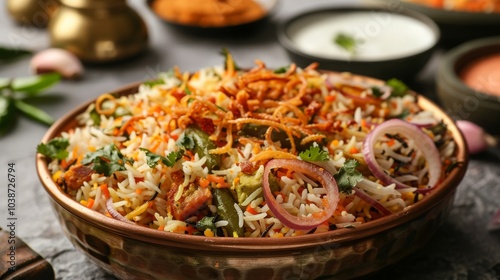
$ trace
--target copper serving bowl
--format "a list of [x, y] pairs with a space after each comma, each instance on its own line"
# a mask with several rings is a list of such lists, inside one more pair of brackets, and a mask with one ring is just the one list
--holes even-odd
[[[455, 191], [466, 171], [468, 159], [468, 152], [462, 136], [452, 120], [440, 108], [424, 97], [419, 96], [418, 103], [425, 109], [432, 111], [447, 124], [457, 144], [457, 160], [464, 163], [450, 172], [440, 187], [423, 200], [405, 210], [353, 228], [346, 228], [322, 233], [278, 239], [268, 238], [235, 238], [194, 236], [165, 232], [124, 223], [87, 208], [66, 195], [51, 178], [46, 159], [39, 154], [36, 159], [36, 163], [38, 175], [46, 191], [52, 197], [51, 202], [65, 233], [72, 243], [103, 269], [122, 279], [314, 279], [319, 277], [341, 279], [354, 278], [373, 273], [408, 256], [421, 247], [430, 239], [444, 221], [452, 207]], [[51, 127], [41, 140], [45, 142], [76, 126], [75, 117], [87, 108], [89, 103], [80, 106], [67, 114]], [[135, 93], [139, 84], [133, 84], [115, 91], [119, 94], [124, 95]]]

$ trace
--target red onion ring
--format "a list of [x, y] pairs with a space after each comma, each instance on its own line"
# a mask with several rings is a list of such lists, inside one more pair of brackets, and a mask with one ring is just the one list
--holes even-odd
[[387, 209], [387, 208], [377, 201], [368, 195], [362, 190], [360, 188], [354, 187], [355, 193], [355, 195], [366, 202], [371, 206], [375, 208], [378, 212], [384, 216], [392, 214], [392, 212]]
[[132, 222], [124, 217], [124, 216], [117, 212], [113, 205], [113, 201], [112, 198], [109, 198], [106, 202], [106, 208], [109, 214], [114, 218], [121, 221], [128, 223], [132, 223]]
[[374, 147], [378, 139], [387, 133], [391, 134], [398, 133], [414, 140], [415, 147], [420, 150], [427, 161], [429, 177], [428, 188], [421, 191], [423, 191], [434, 188], [440, 180], [442, 169], [441, 159], [440, 158], [439, 153], [432, 139], [419, 128], [414, 125], [398, 119], [391, 119], [375, 127], [367, 136], [363, 144], [363, 155], [369, 169], [380, 181], [387, 185], [392, 184], [396, 184], [396, 189], [406, 188], [411, 187], [396, 180], [384, 172], [376, 160], [374, 152]]
[[[311, 163], [295, 159], [273, 159], [267, 163], [264, 170], [263, 191], [264, 197], [272, 213], [286, 226], [292, 229], [299, 230], [309, 230], [315, 228], [324, 222], [332, 216], [337, 206], [339, 199], [338, 187], [333, 176], [327, 171], [325, 169]], [[326, 194], [323, 200], [325, 205], [322, 211], [310, 217], [292, 215], [283, 208], [276, 200], [270, 188], [269, 177], [271, 170], [276, 168], [285, 168], [290, 169], [296, 172], [300, 172], [318, 181], [326, 190]]]

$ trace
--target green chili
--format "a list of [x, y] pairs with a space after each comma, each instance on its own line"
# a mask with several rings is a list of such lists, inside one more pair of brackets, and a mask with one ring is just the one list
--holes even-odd
[[18, 99], [14, 101], [15, 107], [20, 111], [29, 117], [37, 121], [47, 125], [51, 125], [54, 123], [54, 119], [48, 114], [40, 109], [29, 104], [24, 102], [24, 101]]
[[196, 127], [190, 126], [185, 131], [184, 138], [181, 140], [181, 144], [187, 149], [191, 150], [198, 154], [200, 158], [205, 157], [207, 158], [206, 162], [206, 166], [211, 170], [215, 167], [220, 166], [221, 159], [220, 155], [210, 154], [209, 151], [218, 148], [213, 141], [209, 139], [209, 135], [200, 129]]
[[227, 232], [231, 238], [235, 232], [239, 237], [243, 237], [244, 234], [243, 227], [239, 227], [239, 216], [235, 208], [238, 207], [234, 198], [229, 189], [223, 189], [215, 188], [212, 190], [214, 201], [214, 203], [217, 207], [218, 213], [223, 221], [224, 220], [228, 221], [228, 223], [225, 227]]
[[13, 101], [13, 99], [9, 97], [1, 96], [0, 94], [0, 135], [2, 135], [6, 133], [13, 125], [15, 120], [15, 115], [16, 113]]

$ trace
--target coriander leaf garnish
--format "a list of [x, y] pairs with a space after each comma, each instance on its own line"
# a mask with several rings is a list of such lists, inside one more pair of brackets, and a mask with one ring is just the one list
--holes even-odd
[[405, 83], [400, 80], [393, 78], [394, 79], [389, 79], [386, 83], [386, 85], [392, 88], [391, 98], [392, 97], [401, 97], [407, 94], [409, 90], [409, 88]]
[[24, 49], [14, 48], [9, 48], [1, 46], [0, 49], [0, 61], [3, 60], [7, 61], [9, 60], [13, 60], [21, 57], [24, 56], [32, 54], [32, 51]]
[[143, 84], [150, 87], [154, 87], [156, 85], [164, 84], [164, 83], [163, 79], [158, 79], [154, 80], [151, 80], [143, 82]]
[[309, 161], [325, 161], [329, 159], [329, 154], [318, 146], [319, 145], [313, 145], [306, 150], [301, 152], [299, 156], [302, 160]]
[[160, 161], [165, 165], [169, 167], [173, 167], [176, 162], [182, 157], [182, 151], [177, 151], [171, 152], [165, 157], [154, 153], [144, 148], [140, 148], [140, 150], [145, 152], [147, 163], [150, 168], [154, 168]]
[[372, 95], [376, 97], [380, 97], [384, 94], [383, 93], [380, 89], [379, 87], [373, 86], [375, 87], [371, 87]]
[[110, 144], [94, 152], [86, 153], [82, 161], [82, 164], [86, 164], [93, 163], [92, 169], [99, 173], [107, 176], [111, 176], [114, 172], [126, 170], [125, 163], [132, 162], [132, 159], [126, 158], [114, 144]]
[[220, 54], [224, 56], [225, 60], [224, 64], [226, 70], [230, 67], [237, 71], [242, 69], [236, 64], [236, 63], [230, 51], [226, 48], [222, 48], [220, 52]]
[[46, 143], [47, 144], [42, 143], [37, 146], [37, 152], [51, 159], [56, 159], [60, 160], [64, 159], [68, 156], [69, 152], [65, 149], [69, 146], [69, 142], [68, 139], [60, 138], [55, 138]]
[[358, 45], [359, 44], [363, 43], [363, 40], [354, 38], [354, 37], [348, 34], [340, 32], [341, 33], [338, 33], [334, 39], [334, 41], [337, 45], [353, 55], [356, 53]]
[[408, 108], [404, 108], [402, 112], [399, 115], [395, 116], [395, 118], [404, 119], [408, 116], [410, 115], [410, 110]]
[[284, 66], [279, 68], [278, 68], [274, 70], [274, 73], [277, 74], [281, 74], [285, 73], [289, 70], [290, 66]]
[[197, 229], [201, 231], [206, 231], [204, 230], [209, 229], [211, 230], [215, 233], [217, 229], [215, 223], [216, 217], [213, 217], [205, 216], [194, 225]]
[[359, 162], [356, 160], [347, 160], [334, 177], [336, 181], [340, 191], [347, 194], [351, 194], [353, 187], [357, 186], [357, 183], [363, 180], [363, 175], [355, 169], [359, 166]]

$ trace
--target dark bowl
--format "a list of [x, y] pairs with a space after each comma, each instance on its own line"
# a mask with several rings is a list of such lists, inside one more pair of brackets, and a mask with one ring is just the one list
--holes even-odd
[[495, 36], [499, 34], [500, 26], [500, 13], [488, 13], [476, 12], [456, 11], [434, 8], [423, 5], [401, 1], [403, 7], [416, 11], [426, 15], [437, 23], [441, 31], [442, 36], [440, 44], [441, 44], [447, 47], [453, 47], [470, 40], [484, 37]]
[[[464, 163], [451, 171], [439, 188], [431, 193], [424, 199], [402, 211], [353, 228], [344, 228], [322, 233], [278, 239], [270, 238], [242, 238], [194, 236], [161, 231], [125, 223], [101, 214], [84, 206], [65, 194], [53, 180], [46, 159], [39, 154], [36, 159], [37, 172], [43, 186], [51, 198], [51, 203], [64, 232], [71, 242], [94, 262], [105, 270], [122, 279], [288, 279], [333, 279], [348, 279], [370, 274], [397, 262], [422, 247], [444, 222], [453, 205], [454, 194], [466, 171], [468, 159], [467, 149], [462, 135], [452, 120], [440, 108], [424, 97], [419, 96], [418, 103], [422, 108], [432, 111], [447, 124], [457, 147], [457, 160]], [[75, 118], [87, 108], [90, 102], [74, 109], [56, 122], [42, 138], [43, 143], [78, 125]], [[139, 84], [134, 84], [113, 92], [121, 96], [136, 93]]]
[[471, 88], [465, 84], [459, 76], [462, 69], [476, 59], [492, 54], [500, 54], [500, 37], [489, 37], [468, 42], [456, 47], [447, 53], [441, 61], [439, 66], [437, 78], [437, 93], [440, 100], [449, 115], [456, 119], [463, 119], [471, 121], [478, 124], [484, 128], [490, 133], [495, 134], [500, 134], [500, 96], [485, 93]]
[[[391, 78], [397, 78], [403, 80], [411, 80], [415, 78], [419, 72], [427, 63], [431, 56], [440, 36], [440, 31], [436, 24], [426, 16], [416, 12], [401, 8], [401, 6], [396, 7], [380, 4], [371, 4], [369, 5], [341, 6], [315, 10], [307, 11], [291, 17], [280, 23], [278, 27], [278, 38], [280, 43], [287, 51], [292, 61], [296, 62], [299, 66], [304, 67], [314, 62], [318, 62], [321, 68], [336, 71], [345, 71], [387, 80]], [[349, 14], [354, 12], [366, 12], [372, 14], [383, 12], [405, 16], [416, 20], [422, 23], [429, 28], [435, 37], [435, 41], [428, 47], [422, 50], [403, 55], [379, 59], [352, 59], [348, 57], [340, 58], [331, 58], [323, 56], [313, 55], [302, 50], [291, 37], [292, 30], [295, 26], [308, 19], [315, 20], [315, 18]], [[376, 19], [367, 17], [365, 27], [375, 24], [380, 24]]]
[[240, 24], [217, 26], [203, 26], [192, 24], [186, 24], [174, 21], [163, 16], [157, 13], [153, 8], [154, 3], [158, 1], [165, 1], [163, 0], [147, 0], [147, 4], [151, 11], [153, 13], [164, 22], [173, 28], [184, 33], [205, 37], [225, 37], [229, 36], [233, 37], [246, 36], [250, 33], [262, 27], [267, 22], [279, 3], [279, 0], [259, 0], [255, 2], [262, 4], [260, 5], [265, 9], [265, 14], [261, 17], [255, 20], [240, 23]]

